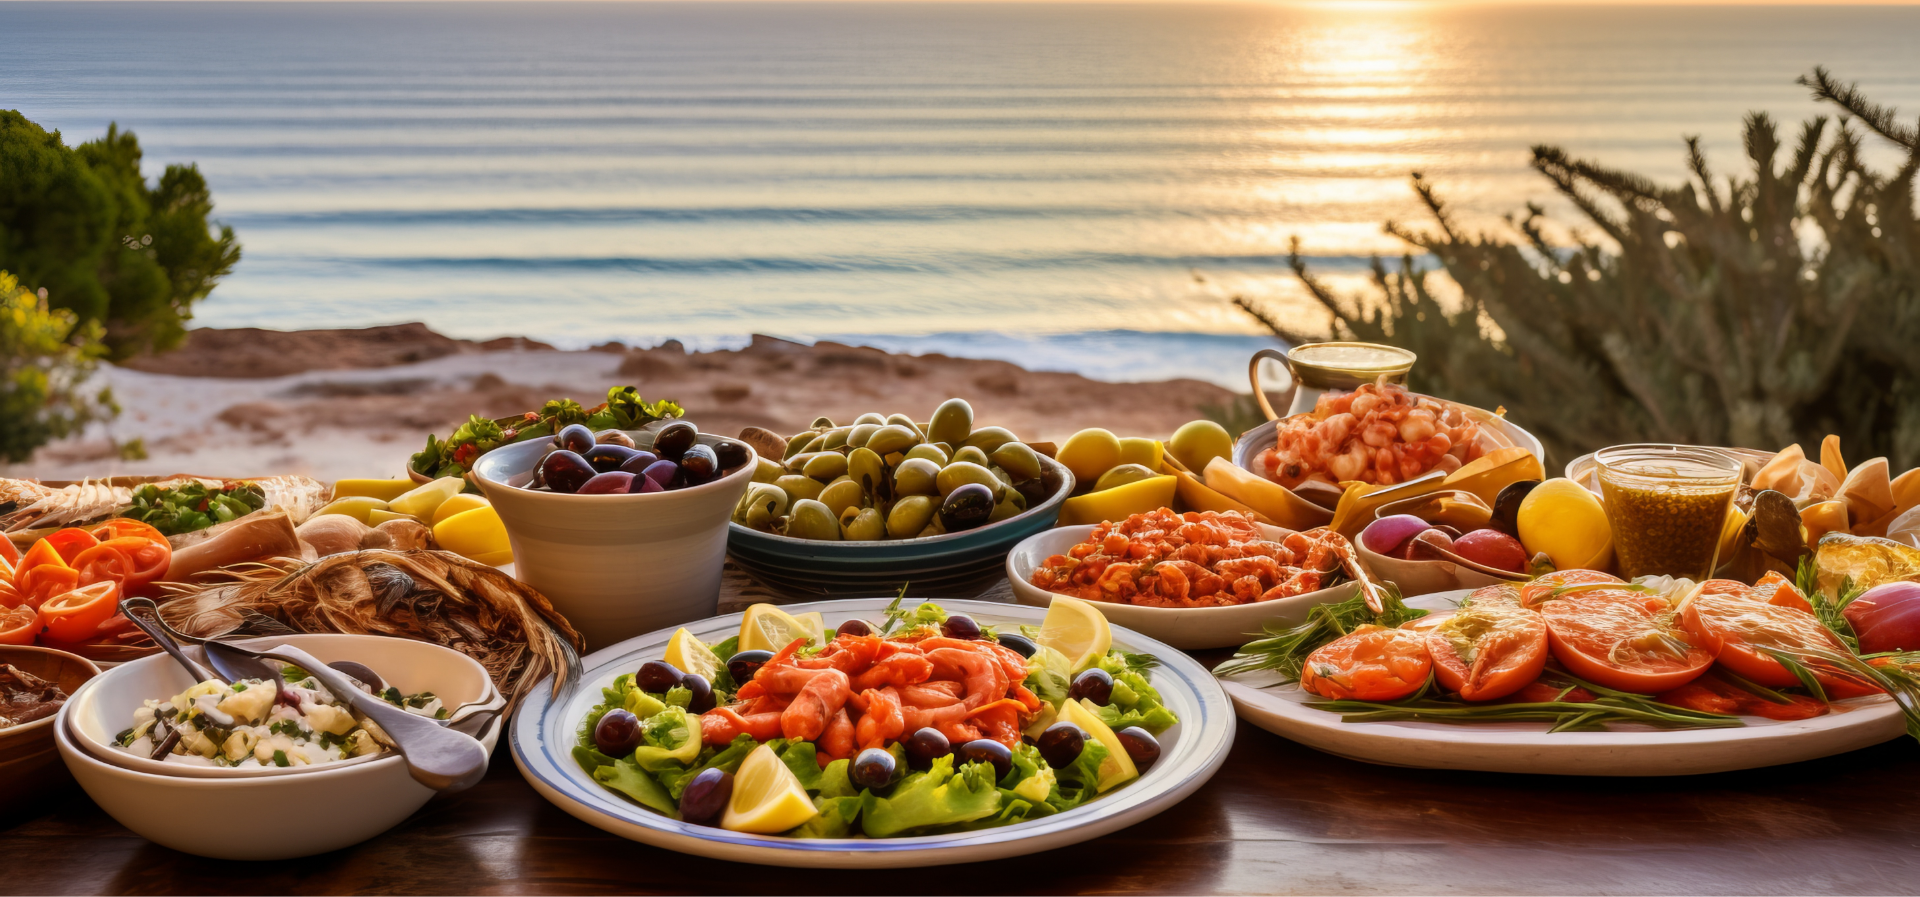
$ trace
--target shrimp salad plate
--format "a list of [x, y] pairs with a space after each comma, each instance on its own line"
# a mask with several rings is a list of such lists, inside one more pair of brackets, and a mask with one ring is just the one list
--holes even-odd
[[[1591, 726], [1585, 718], [1572, 725], [1547, 719], [1443, 719], [1449, 712], [1441, 701], [1437, 712], [1416, 714], [1389, 702], [1329, 701], [1270, 669], [1235, 669], [1229, 662], [1221, 680], [1240, 717], [1268, 731], [1328, 753], [1370, 763], [1417, 768], [1562, 775], [1623, 776], [1687, 775], [1750, 769], [1822, 758], [1878, 744], [1902, 736], [1906, 724], [1900, 707], [1885, 694], [1835, 696], [1827, 706], [1806, 710], [1811, 701], [1802, 695], [1786, 703], [1726, 709], [1719, 715], [1698, 713], [1673, 697], [1689, 692], [1667, 692], [1655, 700], [1624, 694], [1621, 714], [1644, 713], [1657, 722], [1645, 725], [1626, 717]], [[1407, 598], [1401, 608], [1426, 616], [1401, 626], [1431, 629], [1488, 597], [1467, 589]], [[1542, 694], [1516, 693], [1508, 701], [1593, 700], [1566, 696], [1575, 688], [1557, 680]], [[1376, 627], [1360, 627], [1353, 638], [1390, 634]], [[1303, 673], [1310, 680], [1316, 672], [1317, 651]], [[1531, 689], [1555, 676], [1550, 668]], [[1660, 715], [1684, 715], [1660, 722]]]
[[1232, 702], [1209, 670], [1167, 645], [1109, 624], [1099, 611], [1071, 598], [1040, 608], [985, 602], [874, 598], [763, 606], [629, 639], [584, 658], [584, 676], [559, 694], [538, 686], [513, 719], [508, 741], [517, 766], [542, 796], [586, 823], [642, 843], [721, 860], [796, 867], [857, 868], [926, 866], [1012, 857], [1079, 843], [1145, 820], [1197, 791], [1224, 763], [1234, 735]]

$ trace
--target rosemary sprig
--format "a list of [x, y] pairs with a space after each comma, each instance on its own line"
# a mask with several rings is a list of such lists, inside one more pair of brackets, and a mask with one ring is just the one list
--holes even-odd
[[1884, 690], [1901, 710], [1910, 736], [1920, 741], [1920, 676], [1899, 661], [1907, 655], [1873, 655], [1877, 659], [1891, 659], [1890, 663], [1874, 664], [1852, 654], [1813, 648], [1762, 648], [1765, 652], [1791, 671], [1821, 700], [1826, 700], [1825, 694], [1813, 672], [1816, 668], [1831, 678], [1839, 678], [1872, 685]]
[[1289, 681], [1299, 679], [1306, 657], [1320, 647], [1351, 632], [1360, 625], [1371, 624], [1391, 628], [1427, 615], [1429, 611], [1407, 607], [1395, 586], [1382, 582], [1383, 612], [1376, 615], [1367, 608], [1364, 594], [1337, 603], [1318, 606], [1310, 610], [1305, 621], [1294, 627], [1266, 626], [1266, 637], [1247, 643], [1232, 657], [1214, 669], [1216, 675], [1224, 676], [1259, 670], [1276, 670]]
[[[1554, 678], [1553, 684], [1565, 686], [1553, 701], [1475, 704], [1447, 698], [1428, 698], [1429, 689], [1397, 702], [1373, 702], [1353, 700], [1312, 701], [1305, 706], [1341, 714], [1343, 722], [1418, 720], [1453, 722], [1553, 722], [1550, 732], [1604, 729], [1610, 723], [1632, 722], [1667, 728], [1711, 728], [1744, 726], [1744, 722], [1737, 717], [1691, 710], [1658, 703], [1648, 696], [1609, 689], [1557, 671], [1546, 675]], [[1577, 687], [1596, 695], [1590, 702], [1572, 702], [1563, 700]]]
[[1817, 619], [1843, 642], [1851, 652], [1858, 653], [1859, 649], [1857, 635], [1843, 613], [1844, 609], [1866, 591], [1857, 587], [1850, 576], [1843, 577], [1838, 586], [1837, 594], [1831, 599], [1817, 587], [1818, 574], [1814, 555], [1810, 554], [1802, 558], [1796, 571], [1795, 586], [1807, 599]]

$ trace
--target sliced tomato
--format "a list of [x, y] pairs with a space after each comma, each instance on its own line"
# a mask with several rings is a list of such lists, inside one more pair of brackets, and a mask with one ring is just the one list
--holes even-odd
[[142, 521], [129, 518], [112, 518], [94, 527], [90, 532], [97, 540], [104, 542], [115, 538], [136, 537], [167, 544], [167, 537], [154, 527]]
[[1754, 595], [1770, 604], [1802, 611], [1811, 614], [1813, 610], [1811, 603], [1789, 579], [1775, 571], [1769, 571], [1758, 580], [1753, 588]]
[[1549, 702], [1584, 703], [1594, 702], [1596, 696], [1588, 689], [1575, 685], [1557, 673], [1547, 673], [1524, 686], [1509, 697], [1505, 703], [1544, 703]]
[[65, 563], [72, 565], [76, 557], [85, 550], [99, 544], [100, 540], [87, 531], [76, 528], [64, 528], [42, 539], [56, 551]]
[[4, 560], [10, 565], [17, 564], [21, 556], [17, 547], [9, 537], [0, 534], [0, 560]]
[[42, 628], [40, 615], [36, 608], [24, 605], [0, 611], [0, 644], [11, 645], [20, 645], [31, 644]]
[[1422, 635], [1407, 630], [1362, 626], [1353, 632], [1315, 650], [1305, 661], [1300, 686], [1308, 692], [1325, 698], [1373, 701], [1393, 701], [1411, 694], [1423, 686], [1433, 666]]
[[1795, 694], [1785, 695], [1786, 703], [1776, 702], [1739, 686], [1712, 671], [1679, 688], [1655, 697], [1658, 702], [1693, 710], [1730, 715], [1759, 716], [1763, 718], [1786, 721], [1812, 718], [1831, 712], [1828, 704], [1808, 696]]
[[1426, 645], [1432, 659], [1434, 674], [1441, 686], [1468, 701], [1486, 701], [1508, 696], [1540, 677], [1548, 654], [1548, 630], [1539, 613], [1520, 606], [1520, 592], [1514, 586], [1502, 584], [1476, 591], [1463, 608], [1426, 633]]
[[96, 633], [102, 624], [118, 612], [119, 585], [112, 581], [101, 581], [74, 589], [48, 599], [39, 608], [45, 634], [54, 640], [71, 643], [83, 641]]
[[1714, 662], [1714, 653], [1693, 640], [1673, 622], [1671, 615], [1651, 612], [1643, 602], [1609, 593], [1570, 595], [1544, 603], [1539, 611], [1547, 626], [1551, 653], [1572, 674], [1610, 689], [1649, 695], [1672, 690], [1701, 675]]
[[37, 609], [46, 601], [56, 595], [69, 591], [79, 585], [79, 571], [64, 565], [57, 566], [44, 564], [21, 572], [16, 587], [27, 603]]
[[26, 597], [9, 581], [0, 581], [0, 608], [11, 608], [20, 606], [26, 603]]
[[[16, 572], [15, 564], [16, 558], [11, 559], [0, 556], [0, 584], [11, 585], [14, 580]], [[4, 537], [0, 537], [0, 541], [6, 541]]]
[[[1681, 613], [1681, 623], [1699, 644], [1716, 654], [1718, 661], [1733, 672], [1757, 684], [1772, 687], [1789, 687], [1801, 684], [1793, 672], [1765, 652], [1769, 649], [1789, 651], [1810, 649], [1845, 654], [1849, 650], [1809, 612], [1766, 602], [1773, 593], [1730, 580], [1711, 580], [1701, 584], [1688, 599]], [[1808, 665], [1830, 697], [1855, 697], [1876, 692], [1880, 689], [1849, 675], [1820, 670], [1817, 663]]]
[[1520, 603], [1527, 608], [1536, 609], [1544, 602], [1565, 594], [1581, 591], [1585, 587], [1624, 584], [1619, 578], [1603, 571], [1583, 569], [1574, 569], [1548, 573], [1520, 586]]
[[41, 566], [69, 566], [52, 543], [43, 538], [35, 542], [15, 566], [16, 571], [15, 578], [18, 585], [18, 578], [30, 569]]
[[171, 559], [171, 549], [166, 542], [155, 543], [139, 537], [117, 537], [105, 541], [81, 554], [72, 565], [80, 572], [80, 583], [85, 584], [109, 580], [120, 584], [123, 592], [129, 593], [160, 578], [166, 571]]

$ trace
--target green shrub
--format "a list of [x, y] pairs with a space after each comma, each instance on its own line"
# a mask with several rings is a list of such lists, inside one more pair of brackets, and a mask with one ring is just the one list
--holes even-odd
[[[1898, 471], [1920, 464], [1920, 224], [1915, 218], [1913, 184], [1920, 167], [1920, 135], [1897, 124], [1892, 114], [1818, 69], [1800, 82], [1848, 112], [1837, 123], [1818, 116], [1801, 126], [1795, 146], [1786, 151], [1769, 116], [1754, 112], [1745, 123], [1746, 176], [1716, 179], [1695, 137], [1686, 141], [1691, 179], [1673, 186], [1571, 157], [1558, 147], [1535, 146], [1532, 165], [1582, 213], [1590, 233], [1565, 246], [1549, 241], [1541, 207], [1509, 220], [1513, 235], [1472, 234], [1458, 226], [1431, 186], [1415, 173], [1414, 186], [1435, 221], [1427, 230], [1387, 224], [1388, 232], [1429, 253], [1459, 289], [1460, 302], [1439, 302], [1410, 254], [1394, 269], [1374, 259], [1375, 296], [1339, 297], [1311, 276], [1295, 242], [1290, 262], [1309, 290], [1333, 314], [1330, 331], [1316, 334], [1286, 327], [1241, 298], [1234, 300], [1290, 342], [1336, 337], [1398, 344], [1421, 355], [1412, 378], [1417, 389], [1485, 407], [1506, 406], [1514, 420], [1541, 437], [1558, 464], [1607, 444], [1672, 442], [1773, 449], [1838, 433], [1850, 459], [1886, 455]], [[1900, 148], [1906, 160], [1892, 173], [1875, 172], [1861, 157], [1867, 130]]]
[[192, 309], [238, 261], [241, 251], [230, 227], [221, 227], [217, 237], [208, 231], [212, 200], [204, 179], [194, 165], [170, 165], [152, 186], [140, 173], [142, 153], [135, 135], [111, 125], [105, 137], [69, 149], [57, 131], [46, 131], [16, 111], [0, 110], [0, 267], [11, 271], [29, 288], [46, 290], [52, 308], [72, 310], [81, 321], [102, 323], [110, 355], [117, 359], [179, 345]]
[[27, 460], [42, 443], [75, 433], [91, 421], [109, 418], [119, 411], [108, 389], [88, 394], [86, 383], [107, 351], [101, 341], [101, 326], [95, 322], [80, 322], [72, 310], [50, 308], [45, 300], [25, 289], [8, 273], [0, 270], [0, 421], [0, 458], [16, 463]]

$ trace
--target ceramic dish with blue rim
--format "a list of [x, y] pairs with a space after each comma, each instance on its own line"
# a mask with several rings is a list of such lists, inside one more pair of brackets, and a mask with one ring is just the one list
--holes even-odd
[[[1161, 756], [1138, 777], [1055, 815], [976, 830], [872, 839], [864, 837], [808, 838], [748, 833], [682, 821], [649, 809], [600, 784], [574, 757], [580, 723], [603, 700], [604, 690], [666, 653], [673, 630], [663, 630], [624, 641], [584, 658], [585, 673], [576, 686], [555, 697], [548, 687], [536, 687], [514, 717], [507, 737], [516, 764], [536, 791], [569, 814], [603, 830], [650, 845], [726, 861], [813, 868], [896, 868], [972, 862], [1023, 855], [1085, 841], [1145, 820], [1185, 798], [1211, 778], [1225, 760], [1234, 736], [1233, 710], [1225, 692], [1206, 669], [1174, 648], [1117, 627], [1112, 630], [1114, 650], [1157, 657], [1150, 678], [1164, 708], [1179, 720], [1159, 734]], [[853, 619], [878, 622], [893, 599], [866, 597], [783, 607], [796, 616], [818, 610], [830, 629]], [[1036, 608], [976, 601], [941, 601], [946, 612], [967, 614], [982, 626], [1039, 625], [1045, 612]], [[707, 644], [718, 644], [739, 633], [743, 615], [732, 614], [688, 624], [688, 632]]]
[[1039, 459], [1057, 473], [1061, 483], [1053, 493], [1023, 513], [972, 530], [927, 537], [864, 542], [838, 542], [794, 538], [730, 523], [728, 550], [733, 561], [762, 582], [797, 593], [825, 596], [890, 594], [909, 584], [917, 594], [936, 594], [998, 577], [1006, 554], [1022, 540], [1056, 525], [1062, 504], [1076, 486], [1072, 473], [1049, 457]]

